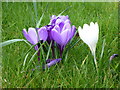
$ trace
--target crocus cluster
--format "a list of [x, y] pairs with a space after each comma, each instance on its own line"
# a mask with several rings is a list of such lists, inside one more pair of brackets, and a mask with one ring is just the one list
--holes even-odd
[[[40, 28], [29, 28], [27, 33], [26, 29], [23, 29], [23, 34], [28, 41], [33, 45], [35, 45], [35, 50], [39, 50], [38, 49], [40, 46], [39, 42], [43, 41], [41, 42], [43, 42], [47, 41], [50, 45], [51, 40], [52, 41], [52, 45], [51, 49], [52, 47], [53, 56], [54, 58], [54, 43], [56, 42], [60, 52], [60, 57], [61, 59], [62, 57], [62, 54], [65, 47], [70, 40], [71, 40], [75, 33], [76, 29], [74, 25], [72, 27], [71, 24], [70, 20], [68, 16], [58, 16], [52, 15], [50, 19], [50, 21], [49, 25], [44, 26]], [[56, 64], [57, 61], [58, 63], [58, 60], [59, 59], [53, 59], [54, 60], [50, 60], [52, 61], [46, 64], [50, 66], [49, 67], [54, 64]], [[59, 61], [62, 60], [60, 59], [59, 60]]]
[[[38, 50], [38, 49], [40, 45], [41, 44], [36, 44], [41, 41], [43, 42], [47, 41], [50, 44], [52, 40], [52, 52], [53, 58], [54, 58], [54, 43], [56, 42], [59, 49], [60, 54], [60, 58], [58, 59], [51, 59], [46, 60], [46, 64], [47, 63], [44, 67], [49, 67], [55, 64], [60, 62], [61, 60], [63, 51], [68, 42], [72, 39], [76, 31], [76, 29], [74, 25], [72, 27], [71, 24], [70, 20], [68, 16], [58, 16], [52, 15], [50, 19], [50, 21], [49, 25], [44, 26], [40, 28], [29, 28], [27, 33], [26, 29], [23, 29], [23, 33], [25, 37], [31, 44], [36, 45], [34, 48], [36, 49], [34, 50]], [[97, 22], [95, 23], [91, 22], [90, 25], [86, 24], [85, 23], [82, 29], [79, 25], [78, 32], [80, 37], [89, 47], [91, 51], [93, 56], [94, 56], [94, 61], [97, 69], [97, 66], [98, 68], [97, 64], [95, 52], [96, 50], [96, 45], [98, 41], [99, 31], [99, 27]]]

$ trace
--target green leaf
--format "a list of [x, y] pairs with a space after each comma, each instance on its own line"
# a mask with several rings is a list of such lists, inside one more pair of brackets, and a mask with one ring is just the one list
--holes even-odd
[[26, 62], [27, 59], [30, 52], [29, 51], [25, 57], [23, 64], [23, 69], [24, 69]]
[[14, 42], [23, 41], [29, 45], [30, 47], [31, 45], [26, 41], [28, 40], [22, 39], [14, 39], [10, 40], [0, 43], [0, 47], [1, 47], [14, 43]]
[[29, 56], [30, 52], [32, 49], [33, 48], [39, 43], [36, 44], [31, 46], [25, 54], [24, 58], [25, 56], [23, 64], [23, 71], [26, 64], [27, 59]]

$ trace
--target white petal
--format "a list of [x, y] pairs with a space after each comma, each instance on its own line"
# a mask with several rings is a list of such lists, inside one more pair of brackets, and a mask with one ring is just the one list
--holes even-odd
[[90, 29], [88, 24], [84, 24], [83, 26], [83, 30], [88, 31]]

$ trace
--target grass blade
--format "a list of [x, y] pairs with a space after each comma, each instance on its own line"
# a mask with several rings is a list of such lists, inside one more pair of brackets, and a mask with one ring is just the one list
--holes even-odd
[[14, 43], [14, 42], [23, 41], [29, 45], [30, 47], [31, 45], [24, 39], [14, 39], [10, 40], [0, 43], [0, 47], [1, 47]]
[[23, 64], [23, 69], [24, 69], [26, 62], [27, 59], [32, 48], [38, 44], [39, 43], [36, 44], [31, 46], [25, 54], [24, 58], [25, 56]]
[[27, 54], [25, 57], [23, 64], [23, 69], [24, 69], [26, 62], [28, 56], [30, 52], [28, 53]]
[[28, 64], [31, 62], [37, 53], [41, 48], [44, 43], [42, 43], [39, 48], [33, 55], [29, 61]]
[[46, 61], [48, 59], [50, 52], [51, 47], [52, 45], [52, 41], [51, 41], [47, 54]]
[[100, 59], [102, 59], [104, 50], [105, 44], [105, 38], [103, 41], [102, 49], [100, 57]]
[[79, 39], [69, 48], [73, 48], [81, 39]]
[[32, 61], [36, 54], [37, 54], [38, 50], [40, 50], [40, 47], [33, 55], [29, 61], [28, 64]]
[[38, 16], [37, 9], [36, 0], [33, 0], [33, 4], [36, 17], [36, 25], [38, 21]]
[[88, 54], [82, 62], [81, 67], [83, 66], [88, 57]]
[[59, 17], [61, 15], [70, 8], [73, 6], [69, 6], [69, 7], [62, 11], [58, 16]]
[[38, 29], [40, 25], [43, 18], [44, 14], [47, 10], [48, 6], [48, 2], [45, 9], [45, 10], [42, 14], [42, 15], [39, 20], [36, 26]]

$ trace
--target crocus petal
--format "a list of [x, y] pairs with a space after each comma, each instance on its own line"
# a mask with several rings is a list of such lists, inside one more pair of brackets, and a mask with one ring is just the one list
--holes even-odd
[[95, 25], [92, 21], [90, 24], [90, 28], [94, 28], [95, 26]]
[[67, 29], [71, 30], [71, 26], [70, 23], [65, 23], [65, 24], [62, 30], [63, 31]]
[[51, 61], [49, 62], [51, 63], [46, 64], [44, 68], [43, 66], [44, 70], [47, 66], [48, 68], [51, 67], [53, 65], [57, 64], [58, 63], [62, 60], [60, 57], [59, 59], [55, 59]]
[[67, 20], [63, 23], [70, 23], [71, 24], [70, 20]]
[[83, 26], [83, 30], [86, 31], [90, 30], [90, 28], [88, 24], [84, 24]]
[[54, 29], [53, 28], [51, 33], [53, 40], [57, 42], [57, 43], [61, 45], [62, 42], [60, 33], [56, 30]]
[[59, 24], [60, 30], [60, 34], [61, 32], [63, 29], [62, 29], [64, 26], [64, 22], [62, 22]]
[[58, 25], [54, 25], [56, 26], [52, 29], [54, 29], [60, 33], [61, 31], [59, 26]]
[[114, 55], [110, 56], [110, 61], [114, 59], [114, 58], [120, 56], [117, 54], [112, 54]]
[[98, 34], [99, 36], [99, 27], [97, 22], [96, 22], [94, 27], [96, 28], [94, 28], [96, 37], [96, 41], [98, 41], [98, 36], [99, 38]]
[[53, 15], [49, 18], [52, 19], [53, 19], [57, 17], [56, 15]]
[[38, 38], [37, 33], [35, 29], [36, 28], [29, 28], [28, 31], [29, 36], [33, 42], [33, 44], [39, 43], [38, 42]]
[[73, 37], [76, 31], [76, 29], [74, 25], [73, 25], [71, 30], [71, 34], [70, 39]]
[[50, 24], [55, 24], [55, 23], [57, 19], [58, 18], [54, 15], [53, 15], [50, 17], [51, 21], [50, 19]]
[[[81, 29], [81, 27], [78, 28], [79, 34], [82, 40], [88, 45], [93, 45], [91, 44], [95, 42], [93, 40], [94, 38], [94, 36], [92, 31], [90, 30], [88, 29], [90, 29], [88, 25], [86, 23], [83, 27], [83, 29]], [[93, 41], [93, 42], [92, 42], [92, 41]]]
[[40, 40], [46, 41], [47, 37], [48, 37], [48, 33], [46, 29], [46, 27], [41, 27], [38, 31], [39, 36]]
[[69, 34], [69, 29], [65, 29], [67, 30], [62, 31], [61, 35], [62, 41], [61, 45], [64, 46], [68, 43], [69, 36], [68, 38]]
[[64, 21], [67, 21], [65, 20], [69, 19], [68, 15], [66, 16], [60, 16], [58, 17]]
[[34, 43], [29, 36], [26, 30], [27, 29], [23, 29], [23, 31], [22, 31], [25, 38], [32, 44], [34, 44]]
[[90, 29], [91, 29], [89, 33], [89, 35], [90, 33], [89, 38], [91, 34], [91, 39], [90, 37], [91, 41], [90, 39], [91, 42], [92, 40], [91, 45], [94, 45], [95, 46], [98, 40], [98, 36], [99, 32], [98, 24], [96, 22], [95, 25], [92, 21], [90, 24]]
[[55, 24], [59, 24], [58, 25], [63, 21], [61, 19], [57, 19], [55, 23]]
[[[91, 44], [92, 42], [91, 43], [91, 38], [89, 34], [90, 34], [88, 30], [88, 32], [85, 30], [89, 27], [86, 25], [84, 25], [88, 27], [84, 27], [84, 30], [82, 30], [81, 26], [80, 28], [80, 25], [78, 29], [80, 38], [87, 44], [92, 52], [93, 54], [93, 48], [96, 47]], [[92, 48], [92, 46], [93, 46], [93, 47]]]

